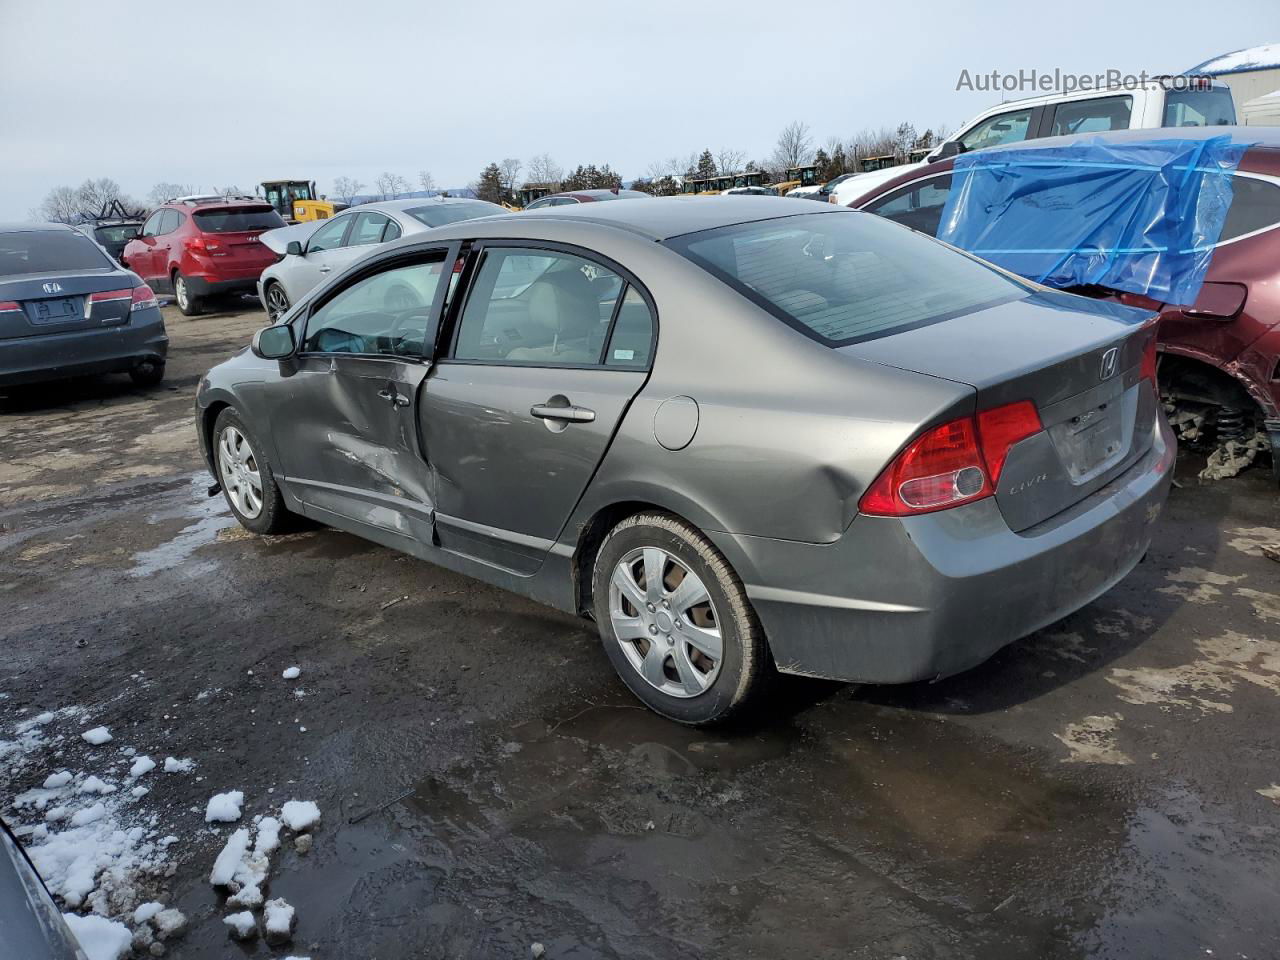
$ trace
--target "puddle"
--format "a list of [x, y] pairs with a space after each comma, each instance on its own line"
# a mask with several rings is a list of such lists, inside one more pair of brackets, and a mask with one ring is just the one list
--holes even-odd
[[218, 537], [219, 531], [237, 523], [228, 511], [222, 497], [208, 497], [198, 480], [193, 480], [190, 489], [191, 500], [178, 511], [156, 514], [147, 518], [149, 523], [182, 517], [191, 521], [172, 539], [156, 547], [134, 554], [130, 576], [137, 578], [144, 577], [181, 565], [186, 576], [198, 576], [208, 572], [216, 566], [216, 562], [210, 559], [192, 563], [191, 558], [198, 549], [211, 543]]

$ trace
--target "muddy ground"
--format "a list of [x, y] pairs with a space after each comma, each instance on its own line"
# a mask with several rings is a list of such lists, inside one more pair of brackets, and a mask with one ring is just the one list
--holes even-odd
[[[801, 681], [784, 684], [755, 726], [730, 732], [690, 732], [640, 710], [613, 674], [591, 629], [569, 617], [343, 534], [321, 529], [269, 540], [243, 535], [220, 499], [207, 499], [190, 403], [200, 372], [244, 343], [264, 317], [252, 310], [187, 320], [166, 309], [173, 343], [168, 379], [150, 391], [112, 377], [27, 391], [0, 403], [0, 740], [33, 713], [76, 705], [84, 712], [48, 724], [48, 741], [0, 774], [0, 811], [21, 825], [11, 799], [63, 765], [78, 770], [116, 748], [196, 759], [194, 774], [153, 777], [138, 809], [180, 840], [169, 849], [174, 874], [142, 877], [145, 892], [186, 912], [191, 927], [168, 957], [526, 958], [537, 941], [551, 958], [710, 958], [1273, 957], [1280, 952], [1280, 567], [1258, 545], [1280, 540], [1280, 508], [1265, 471], [1203, 487], [1188, 456], [1150, 555], [1124, 583], [1084, 610], [950, 681], [888, 689]], [[230, 828], [204, 824], [207, 798], [227, 789], [244, 790], [246, 815], [273, 812], [287, 798], [317, 800], [324, 816], [305, 857], [287, 842], [272, 867], [271, 892], [296, 906], [300, 922], [290, 949], [228, 942], [208, 871]], [[113, 744], [92, 749], [75, 735], [96, 723], [112, 729]]]

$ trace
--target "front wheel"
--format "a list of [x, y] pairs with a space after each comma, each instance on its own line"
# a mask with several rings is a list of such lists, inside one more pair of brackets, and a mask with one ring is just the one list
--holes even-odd
[[259, 444], [233, 408], [228, 407], [219, 414], [214, 426], [214, 458], [218, 480], [227, 503], [242, 526], [254, 533], [269, 534], [282, 532], [288, 525], [289, 515], [271, 468]]
[[175, 299], [180, 310], [185, 317], [197, 316], [203, 313], [203, 299], [191, 293], [187, 279], [180, 273], [175, 273], [173, 280]]
[[278, 321], [290, 308], [290, 303], [284, 289], [280, 283], [273, 281], [268, 284], [265, 292], [266, 308], [268, 315], [272, 322]]
[[617, 672], [634, 694], [656, 712], [684, 724], [699, 725], [723, 721], [741, 710], [760, 693], [772, 671], [765, 636], [741, 582], [721, 553], [694, 527], [669, 515], [648, 513], [625, 519], [607, 535], [598, 553], [593, 574], [593, 606], [603, 645]]

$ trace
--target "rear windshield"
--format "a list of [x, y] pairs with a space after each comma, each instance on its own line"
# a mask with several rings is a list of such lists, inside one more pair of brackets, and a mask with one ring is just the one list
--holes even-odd
[[792, 326], [826, 344], [836, 346], [879, 337], [965, 314], [998, 303], [1027, 296], [1030, 288], [987, 265], [934, 240], [872, 215], [852, 211], [795, 216], [743, 224], [674, 238], [665, 243]]
[[229, 233], [272, 229], [285, 226], [285, 222], [273, 208], [265, 206], [260, 208], [237, 208], [202, 210], [194, 213], [195, 222], [202, 231], [212, 233]]
[[428, 227], [436, 227], [448, 224], [491, 215], [503, 212], [503, 208], [486, 202], [463, 201], [456, 203], [436, 203], [408, 209], [406, 213]]
[[140, 224], [123, 225], [104, 226], [95, 228], [94, 232], [99, 241], [105, 243], [111, 243], [126, 242], [139, 234]]
[[109, 268], [114, 267], [96, 244], [78, 232], [45, 230], [0, 233], [0, 277], [37, 273]]
[[1214, 88], [1206, 90], [1176, 90], [1167, 92], [1162, 127], [1235, 125], [1236, 121], [1232, 96], [1228, 88]]

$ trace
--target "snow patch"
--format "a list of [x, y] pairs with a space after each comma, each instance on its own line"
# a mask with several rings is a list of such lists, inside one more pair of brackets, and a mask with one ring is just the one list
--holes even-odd
[[128, 927], [121, 923], [96, 915], [86, 916], [66, 913], [62, 916], [89, 960], [120, 960], [128, 955], [132, 947], [132, 935]]
[[292, 937], [292, 933], [295, 922], [295, 909], [282, 898], [277, 898], [266, 903], [264, 909], [264, 915], [266, 938], [269, 943], [276, 944], [286, 942]]
[[92, 745], [98, 746], [110, 742], [113, 738], [108, 729], [104, 726], [100, 726], [87, 731], [81, 734], [82, 739]]
[[229, 792], [213, 796], [208, 802], [205, 815], [206, 822], [233, 822], [240, 819], [244, 796], [243, 791], [229, 791]]
[[189, 772], [194, 768], [195, 764], [194, 760], [187, 758], [179, 760], [172, 757], [167, 757], [164, 762], [164, 772], [169, 773], [184, 773]]
[[317, 804], [311, 801], [301, 801], [291, 800], [284, 804], [281, 811], [281, 818], [287, 827], [296, 832], [306, 831], [320, 819], [320, 812]]
[[152, 918], [163, 909], [163, 904], [153, 901], [141, 905], [134, 910], [133, 917], [135, 924], [139, 924], [144, 923]]
[[282, 678], [288, 680], [292, 680], [298, 678], [301, 672], [299, 667], [295, 666], [291, 666], [283, 671]]
[[78, 793], [89, 793], [105, 795], [115, 792], [117, 788], [113, 785], [108, 784], [96, 776], [91, 775], [84, 780], [80, 785], [78, 789]]
[[253, 914], [247, 910], [224, 917], [223, 921], [230, 929], [230, 934], [237, 939], [245, 940], [256, 936], [258, 931]]
[[156, 767], [156, 763], [147, 756], [144, 755], [136, 759], [130, 768], [129, 773], [129, 777], [136, 778], [149, 772]]

